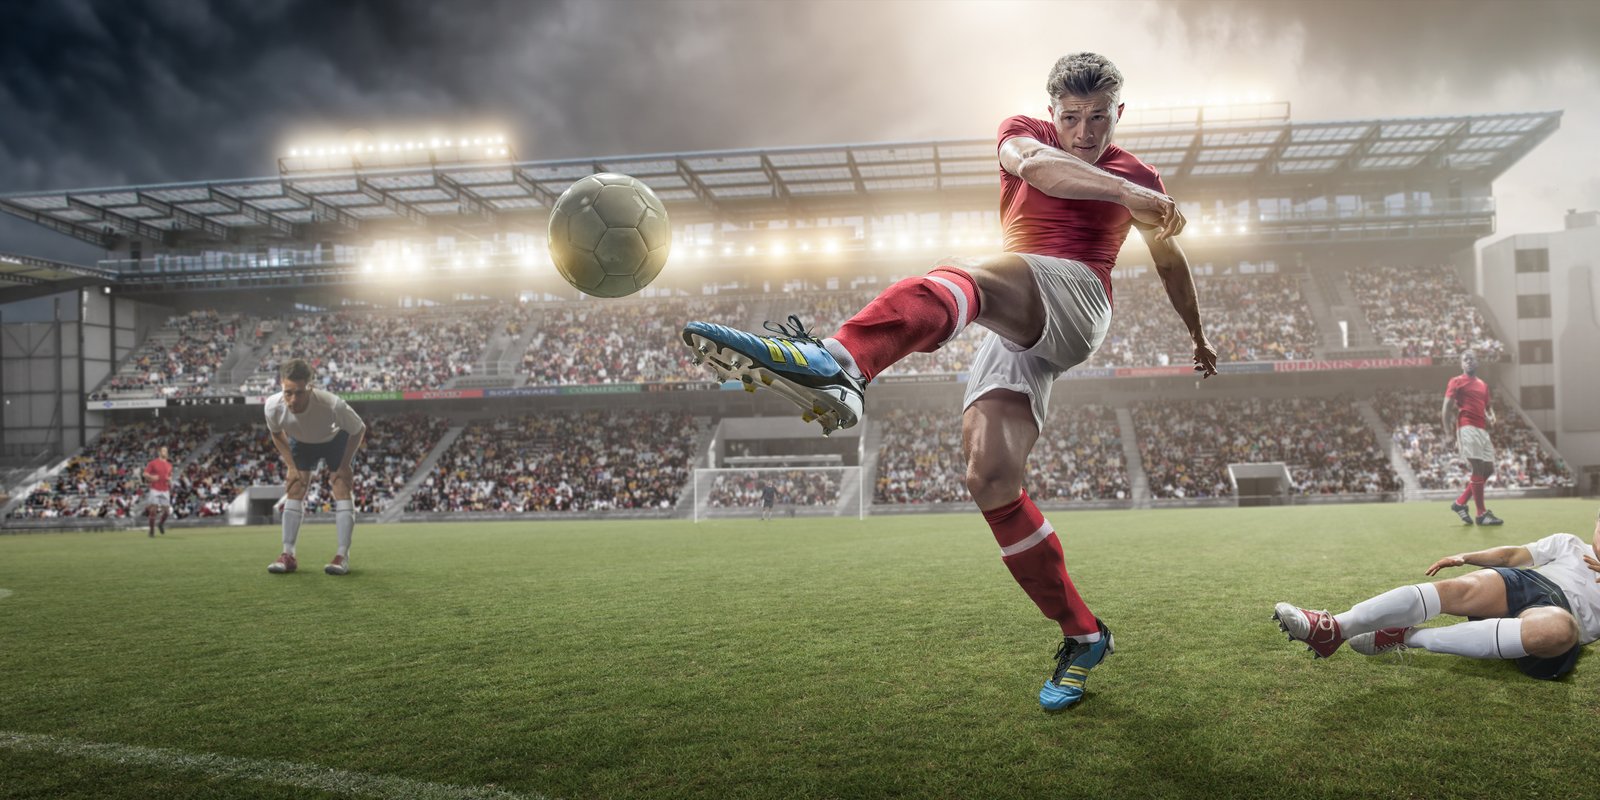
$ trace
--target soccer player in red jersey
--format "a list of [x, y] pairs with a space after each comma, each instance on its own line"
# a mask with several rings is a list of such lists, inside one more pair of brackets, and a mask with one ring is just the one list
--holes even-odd
[[1120, 71], [1100, 54], [1076, 53], [1059, 59], [1047, 78], [1049, 120], [1016, 115], [1000, 123], [997, 140], [1006, 253], [980, 259], [946, 259], [927, 274], [894, 283], [828, 339], [816, 339], [791, 315], [788, 326], [767, 324], [776, 335], [761, 336], [706, 322], [690, 322], [682, 333], [686, 345], [721, 378], [741, 379], [750, 390], [763, 385], [794, 401], [827, 432], [859, 421], [865, 386], [887, 367], [913, 352], [933, 352], [974, 322], [989, 330], [971, 369], [962, 422], [967, 487], [994, 534], [1009, 571], [1045, 615], [1058, 623], [1065, 637], [1056, 654], [1056, 668], [1039, 695], [1046, 710], [1062, 710], [1082, 699], [1087, 675], [1112, 649], [1111, 632], [1087, 607], [1068, 576], [1058, 536], [1023, 489], [1027, 460], [1045, 419], [1051, 384], [1060, 374], [1088, 359], [1103, 341], [1112, 317], [1111, 268], [1130, 227], [1139, 227], [1172, 303], [1194, 342], [1193, 369], [1206, 377], [1215, 374], [1217, 355], [1204, 335], [1190, 268], [1175, 239], [1186, 222], [1153, 168], [1111, 142], [1122, 111]]
[[1477, 525], [1501, 526], [1504, 522], [1486, 508], [1484, 498], [1485, 482], [1494, 472], [1495, 454], [1487, 429], [1495, 420], [1488, 384], [1476, 376], [1478, 361], [1474, 352], [1469, 350], [1461, 354], [1460, 362], [1463, 372], [1448, 382], [1442, 409], [1443, 429], [1448, 439], [1453, 436], [1456, 441], [1459, 455], [1468, 461], [1471, 473], [1463, 491], [1450, 508], [1465, 524], [1473, 524], [1474, 519], [1469, 513], [1467, 503], [1469, 496], [1475, 503]]
[[[168, 448], [164, 446], [159, 448], [157, 457], [148, 462], [143, 471], [143, 478], [149, 487], [146, 513], [149, 526], [149, 536], [153, 538], [158, 528], [164, 536], [165, 530], [164, 524], [169, 515], [171, 506], [170, 481], [173, 466], [168, 460]], [[159, 522], [156, 515], [159, 508]]]

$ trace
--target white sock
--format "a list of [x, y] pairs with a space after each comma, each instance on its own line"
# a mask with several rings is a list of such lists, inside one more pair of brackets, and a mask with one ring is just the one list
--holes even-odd
[[847, 375], [859, 381], [864, 379], [863, 374], [858, 367], [853, 357], [849, 352], [837, 339], [830, 337], [822, 340], [824, 348], [835, 358]]
[[284, 552], [292, 556], [295, 555], [296, 542], [300, 525], [303, 518], [303, 501], [290, 499], [284, 502], [282, 515], [283, 541]]
[[1407, 633], [1406, 644], [1433, 652], [1451, 654], [1480, 659], [1516, 659], [1527, 655], [1521, 639], [1522, 620], [1513, 618], [1472, 621], [1444, 627], [1416, 629]]
[[335, 508], [336, 527], [338, 536], [338, 543], [337, 556], [347, 556], [351, 543], [354, 525], [353, 514], [353, 504], [351, 500], [336, 500]]
[[1439, 615], [1441, 611], [1441, 601], [1437, 588], [1431, 583], [1423, 583], [1394, 589], [1357, 604], [1344, 613], [1336, 615], [1335, 619], [1346, 638], [1386, 628], [1416, 626]]
[[1067, 638], [1080, 643], [1089, 644], [1097, 642], [1101, 639], [1102, 635], [1098, 630], [1090, 634], [1080, 635], [1068, 635]]

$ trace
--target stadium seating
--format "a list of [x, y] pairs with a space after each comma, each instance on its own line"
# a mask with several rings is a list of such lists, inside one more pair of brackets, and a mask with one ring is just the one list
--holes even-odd
[[698, 427], [690, 415], [679, 412], [593, 412], [529, 414], [473, 423], [464, 431], [413, 495], [406, 510], [420, 512], [552, 512], [621, 509], [671, 509], [689, 477], [689, 451]]
[[[1442, 434], [1442, 393], [1389, 391], [1378, 394], [1374, 406], [1391, 430], [1395, 444], [1405, 456], [1423, 489], [1459, 489], [1468, 476], [1468, 465], [1458, 456], [1454, 442], [1446, 443]], [[1497, 455], [1496, 472], [1488, 484], [1493, 487], [1516, 489], [1573, 486], [1576, 480], [1565, 463], [1549, 454], [1520, 416], [1496, 396], [1492, 403], [1496, 418], [1489, 430]]]
[[[1037, 501], [1127, 500], [1131, 492], [1114, 411], [1098, 405], [1080, 405], [1051, 414], [1030, 458], [1030, 469], [1026, 487]], [[874, 417], [874, 423], [883, 427], [874, 502], [878, 504], [909, 504], [943, 502], [970, 502], [965, 482], [965, 464], [960, 445], [960, 415], [956, 409], [945, 411], [911, 411], [894, 409]]]
[[770, 483], [776, 491], [775, 502], [776, 506], [829, 506], [839, 503], [839, 485], [834, 473], [816, 471], [794, 470], [783, 472], [751, 472], [732, 474], [717, 474], [710, 487], [707, 505], [714, 508], [758, 508], [762, 497], [760, 486], [764, 483]]
[[1282, 462], [1288, 466], [1295, 495], [1398, 492], [1401, 485], [1367, 425], [1361, 419], [1351, 400], [1339, 398], [1305, 398], [1271, 399], [1247, 398], [1210, 401], [1155, 400], [1138, 403], [1132, 408], [1143, 463], [1152, 497], [1159, 499], [1223, 497], [1233, 493], [1226, 469], [1229, 463]]
[[92, 518], [125, 517], [143, 500], [148, 489], [142, 477], [144, 465], [156, 456], [156, 449], [163, 445], [169, 447], [169, 459], [175, 466], [181, 463], [211, 436], [209, 425], [204, 419], [176, 419], [168, 417], [108, 428], [91, 447], [71, 459], [51, 480], [32, 488], [24, 502], [8, 516], [19, 519], [48, 519], [64, 517]]
[[1505, 357], [1505, 345], [1495, 337], [1467, 291], [1462, 288], [1450, 268], [1439, 266], [1400, 266], [1374, 265], [1350, 271], [1350, 284], [1376, 337], [1380, 342], [1397, 347], [1403, 356], [1426, 356], [1438, 359], [1453, 359], [1469, 347], [1477, 351], [1480, 361], [1487, 363]]
[[212, 386], [212, 377], [231, 352], [239, 332], [252, 326], [255, 320], [238, 314], [220, 314], [213, 310], [197, 310], [185, 315], [173, 315], [162, 328], [152, 333], [120, 366], [115, 374], [101, 386], [91, 399], [164, 396], [179, 397], [218, 392], [231, 393], [234, 387]]
[[[1311, 311], [1302, 294], [1300, 277], [1292, 274], [1262, 274], [1195, 278], [1206, 334], [1217, 351], [1220, 362], [1310, 359], [1321, 338]], [[1105, 341], [1090, 362], [1090, 366], [1132, 366], [1191, 365], [1194, 347], [1160, 280], [1150, 276], [1115, 282], [1113, 321]]]
[[542, 319], [523, 356], [522, 369], [532, 385], [698, 381], [710, 379], [705, 369], [693, 365], [678, 335], [683, 325], [691, 319], [714, 320], [737, 326], [748, 325], [749, 308], [744, 298], [651, 298], [631, 301], [598, 303], [586, 302], [543, 307]]

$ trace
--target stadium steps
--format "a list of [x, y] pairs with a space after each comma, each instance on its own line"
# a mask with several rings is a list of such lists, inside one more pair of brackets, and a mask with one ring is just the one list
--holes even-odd
[[377, 522], [381, 524], [395, 522], [403, 515], [406, 505], [416, 490], [432, 471], [442, 456], [464, 432], [466, 425], [451, 425], [419, 464], [411, 477], [391, 499], [378, 515]]
[[677, 519], [691, 519], [694, 514], [694, 471], [711, 467], [710, 453], [719, 429], [717, 421], [709, 417], [695, 417], [694, 422], [699, 427], [699, 431], [689, 452], [693, 454], [689, 466], [689, 478], [680, 490], [671, 517]]
[[1313, 276], [1330, 312], [1330, 331], [1332, 338], [1327, 340], [1330, 345], [1323, 357], [1335, 357], [1341, 352], [1337, 321], [1342, 319], [1349, 323], [1349, 349], [1370, 349], [1383, 346], [1376, 339], [1350, 283], [1348, 273], [1341, 268], [1324, 268], [1311, 270]]
[[863, 455], [861, 479], [865, 484], [866, 494], [863, 500], [869, 513], [872, 505], [876, 502], [876, 490], [880, 460], [885, 435], [883, 425], [869, 416], [862, 420], [866, 427], [863, 433], [862, 450]]
[[845, 472], [840, 483], [838, 500], [836, 502], [834, 516], [844, 516], [848, 515], [852, 497], [860, 497], [862, 490], [862, 483], [865, 479], [864, 470], [851, 472]]
[[218, 366], [213, 376], [217, 386], [236, 386], [231, 380], [241, 361], [248, 360], [251, 337], [259, 321], [249, 317], [241, 317], [237, 323], [237, 332], [228, 354]]
[[1496, 398], [1500, 398], [1511, 413], [1515, 414], [1528, 431], [1534, 438], [1547, 457], [1560, 464], [1567, 464], [1569, 472], [1572, 472], [1571, 466], [1545, 434], [1515, 399], [1514, 393], [1505, 390], [1503, 386], [1495, 385], [1492, 389]]
[[36, 457], [27, 465], [13, 472], [6, 485], [0, 487], [5, 493], [10, 495], [10, 499], [0, 506], [0, 525], [4, 524], [5, 519], [25, 501], [34, 487], [53, 478], [76, 456], [84, 451], [78, 450], [64, 456], [52, 457], [47, 453]]
[[1393, 429], [1385, 423], [1370, 401], [1366, 400], [1357, 400], [1354, 404], [1361, 418], [1376, 438], [1379, 450], [1387, 454], [1391, 467], [1401, 479], [1403, 486], [1403, 498], [1407, 500], [1419, 499], [1422, 491], [1418, 477], [1409, 462], [1394, 441]]
[[504, 350], [500, 364], [501, 374], [513, 377], [512, 387], [521, 387], [527, 385], [529, 377], [522, 369], [522, 360], [544, 322], [544, 315], [541, 311], [535, 310], [530, 312], [528, 320], [519, 336]]
[[227, 379], [221, 385], [237, 387], [242, 391], [244, 386], [254, 375], [270, 354], [274, 346], [285, 338], [288, 332], [287, 320], [277, 319], [272, 333], [258, 345], [253, 347], [250, 352], [242, 354]]
[[1321, 346], [1318, 351], [1342, 347], [1342, 341], [1338, 327], [1338, 319], [1334, 314], [1327, 298], [1321, 290], [1316, 279], [1309, 274], [1300, 278], [1300, 287], [1321, 337]]
[[1115, 410], [1123, 452], [1131, 490], [1133, 508], [1151, 508], [1152, 502], [1147, 473], [1143, 467], [1134, 421], [1130, 409], [1125, 406], [1118, 406]]

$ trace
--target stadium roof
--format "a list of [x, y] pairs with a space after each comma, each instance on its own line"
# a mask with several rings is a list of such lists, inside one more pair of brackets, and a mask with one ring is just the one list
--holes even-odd
[[89, 286], [114, 283], [117, 279], [115, 272], [17, 254], [0, 254], [0, 302], [7, 302]]
[[[575, 179], [596, 172], [622, 172], [651, 184], [679, 222], [868, 214], [994, 207], [998, 175], [992, 139], [756, 149], [478, 164], [439, 163], [414, 167], [367, 169], [353, 156], [339, 169], [284, 170], [276, 177], [0, 195], [0, 210], [107, 249], [126, 239], [141, 239], [161, 248], [221, 246], [243, 239], [309, 241], [377, 235], [438, 223], [451, 227], [525, 225], [542, 217], [561, 192]], [[1189, 193], [1309, 183], [1398, 182], [1420, 176], [1469, 176], [1490, 182], [1558, 128], [1562, 111], [1505, 114], [1300, 123], [1283, 118], [1209, 122], [1198, 114], [1191, 119], [1119, 127], [1118, 143], [1157, 167], [1173, 191]]]

